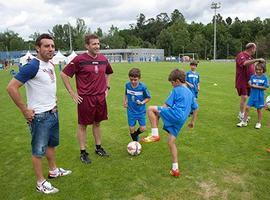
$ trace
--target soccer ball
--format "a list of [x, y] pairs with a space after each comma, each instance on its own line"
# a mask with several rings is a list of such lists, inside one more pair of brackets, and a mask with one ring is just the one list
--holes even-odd
[[266, 103], [265, 104], [268, 110], [270, 110], [270, 95], [268, 96], [267, 96], [265, 101]]
[[127, 152], [131, 155], [135, 156], [140, 154], [142, 149], [142, 147], [140, 143], [136, 141], [134, 141], [130, 142], [127, 146]]

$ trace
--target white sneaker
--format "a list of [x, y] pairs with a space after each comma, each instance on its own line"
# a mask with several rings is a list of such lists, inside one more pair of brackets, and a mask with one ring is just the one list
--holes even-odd
[[256, 123], [255, 127], [256, 129], [260, 129], [261, 127], [261, 123]]
[[242, 121], [236, 125], [238, 126], [236, 127], [245, 127], [249, 124], [247, 122]]
[[51, 185], [51, 183], [45, 180], [44, 180], [41, 185], [37, 184], [36, 189], [37, 191], [45, 194], [50, 194], [57, 193], [59, 190]]
[[62, 168], [57, 168], [57, 169], [53, 171], [49, 171], [48, 176], [49, 180], [50, 179], [56, 178], [60, 176], [65, 176], [70, 174], [73, 172], [70, 170], [66, 170]]

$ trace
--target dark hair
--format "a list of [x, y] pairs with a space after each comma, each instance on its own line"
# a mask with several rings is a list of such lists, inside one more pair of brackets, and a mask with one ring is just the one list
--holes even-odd
[[191, 60], [190, 65], [196, 65], [197, 66], [199, 62], [200, 61], [195, 60]]
[[247, 44], [246, 45], [246, 50], [249, 49], [256, 47], [256, 44], [254, 43], [249, 43]]
[[172, 82], [170, 81], [176, 81], [178, 79], [181, 83], [185, 83], [186, 82], [185, 80], [185, 76], [186, 76], [184, 71], [183, 70], [175, 69], [169, 74], [168, 81]]
[[129, 71], [128, 75], [129, 77], [140, 78], [141, 78], [141, 72], [139, 68], [133, 68]]
[[41, 40], [44, 39], [49, 39], [54, 40], [52, 36], [51, 35], [47, 33], [45, 33], [41, 34], [37, 39], [36, 38], [35, 45], [40, 47], [41, 45]]
[[99, 39], [99, 37], [97, 35], [93, 34], [87, 34], [89, 35], [85, 35], [85, 44], [89, 44], [88, 45], [90, 44], [90, 40], [93, 39]]
[[265, 62], [259, 62], [255, 65], [255, 69], [259, 67], [261, 67], [263, 69], [263, 73], [267, 72], [266, 71], [266, 66]]

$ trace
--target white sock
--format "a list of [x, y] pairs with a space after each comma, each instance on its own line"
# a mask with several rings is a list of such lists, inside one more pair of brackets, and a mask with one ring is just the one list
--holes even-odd
[[241, 112], [239, 112], [239, 117], [240, 115], [243, 119], [244, 115], [244, 111], [243, 113]]
[[41, 186], [44, 181], [47, 181], [45, 179], [41, 181], [42, 182], [37, 181], [37, 185], [40, 186]]
[[159, 136], [158, 128], [152, 128], [151, 130], [152, 136]]
[[53, 169], [55, 170], [50, 170], [51, 173], [57, 173], [58, 172], [58, 168]]
[[173, 170], [177, 170], [178, 168], [178, 163], [172, 163], [172, 168]]

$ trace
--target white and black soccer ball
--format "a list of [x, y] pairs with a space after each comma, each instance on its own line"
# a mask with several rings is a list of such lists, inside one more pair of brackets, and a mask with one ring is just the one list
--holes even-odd
[[268, 110], [270, 110], [270, 95], [266, 97], [265, 104]]
[[130, 142], [127, 146], [127, 152], [131, 155], [135, 156], [140, 154], [142, 149], [142, 147], [140, 143], [136, 141], [134, 141]]

